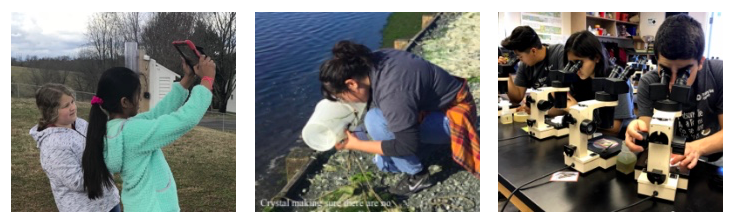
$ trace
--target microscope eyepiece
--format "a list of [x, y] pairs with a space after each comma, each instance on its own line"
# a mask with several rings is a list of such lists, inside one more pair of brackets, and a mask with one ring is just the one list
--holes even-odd
[[685, 86], [690, 75], [690, 68], [682, 72], [677, 75], [677, 78], [675, 84], [678, 85]]

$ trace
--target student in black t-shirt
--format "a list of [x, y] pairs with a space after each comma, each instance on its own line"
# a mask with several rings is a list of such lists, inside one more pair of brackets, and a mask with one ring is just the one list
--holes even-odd
[[[507, 81], [508, 87], [507, 95], [511, 102], [518, 103], [524, 99], [527, 88], [538, 88], [543, 87], [547, 84], [546, 79], [548, 75], [548, 70], [555, 70], [562, 69], [564, 64], [564, 46], [560, 44], [546, 45], [541, 43], [540, 39], [536, 32], [529, 26], [519, 26], [514, 29], [511, 35], [501, 42], [502, 47], [508, 50], [513, 50], [515, 54], [521, 62], [519, 63], [515, 78], [510, 77], [510, 81]], [[498, 63], [503, 64], [508, 61], [498, 57]]]
[[671, 74], [670, 87], [674, 84], [678, 74], [689, 71], [690, 75], [686, 84], [691, 87], [689, 103], [683, 105], [682, 116], [677, 119], [676, 134], [686, 137], [685, 155], [674, 155], [671, 164], [680, 163], [681, 169], [692, 168], [697, 164], [699, 157], [723, 151], [723, 62], [719, 60], [706, 60], [703, 56], [705, 45], [705, 37], [700, 23], [687, 15], [676, 15], [668, 18], [662, 23], [656, 34], [654, 51], [658, 61], [658, 70], [649, 72], [643, 75], [638, 86], [638, 95], [637, 99], [639, 119], [631, 122], [627, 127], [625, 144], [634, 152], [643, 151], [642, 147], [635, 145], [634, 140], [641, 140], [642, 136], [637, 131], [648, 132], [652, 114], [654, 101], [650, 100], [649, 84], [660, 82], [660, 69]]

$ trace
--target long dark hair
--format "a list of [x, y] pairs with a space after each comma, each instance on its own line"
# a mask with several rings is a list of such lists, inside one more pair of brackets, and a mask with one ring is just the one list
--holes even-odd
[[[564, 46], [564, 52], [570, 52], [579, 57], [588, 58], [592, 60], [598, 59], [598, 61], [595, 65], [594, 72], [591, 77], [603, 77], [608, 68], [608, 55], [598, 38], [588, 31], [580, 31], [575, 33], [574, 33], [569, 37]], [[565, 61], [567, 61], [567, 55], [564, 54]]]
[[82, 166], [84, 177], [84, 187], [87, 192], [90, 199], [95, 199], [99, 197], [103, 194], [103, 187], [107, 188], [112, 187], [113, 178], [106, 165], [103, 154], [104, 146], [104, 138], [107, 133], [107, 123], [109, 119], [108, 115], [105, 111], [109, 113], [122, 113], [121, 98], [125, 97], [133, 102], [140, 88], [139, 75], [128, 68], [120, 67], [114, 67], [105, 71], [100, 78], [97, 88], [96, 96], [102, 99], [104, 103], [92, 105], [89, 117], [89, 122], [86, 140], [86, 144], [82, 159]]
[[372, 51], [366, 46], [349, 41], [340, 41], [333, 47], [332, 51], [333, 57], [325, 61], [320, 67], [319, 79], [321, 83], [321, 91], [324, 98], [333, 101], [337, 101], [333, 94], [341, 93], [347, 90], [345, 82], [348, 79], [361, 79], [368, 76], [374, 64]]

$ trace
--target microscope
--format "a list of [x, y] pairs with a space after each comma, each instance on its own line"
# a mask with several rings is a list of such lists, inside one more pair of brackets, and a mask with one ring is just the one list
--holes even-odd
[[[508, 58], [508, 62], [504, 64], [498, 64], [498, 94], [506, 94], [508, 91], [508, 83], [510, 74], [516, 73], [515, 67], [520, 61], [518, 58], [514, 57], [514, 53], [510, 52], [506, 53]], [[513, 105], [508, 101], [503, 101], [502, 98], [499, 98], [498, 112], [498, 116], [507, 115], [507, 113], [510, 113], [510, 120], [511, 118], [511, 113], [514, 112], [514, 108], [518, 107], [520, 105]]]
[[661, 69], [661, 82], [649, 84], [650, 96], [654, 102], [654, 111], [649, 128], [649, 132], [640, 132], [643, 136], [643, 140], [636, 140], [635, 144], [642, 146], [645, 150], [640, 160], [642, 168], [636, 167], [635, 174], [638, 184], [638, 194], [657, 197], [674, 202], [676, 189], [687, 190], [688, 182], [688, 173], [682, 173], [675, 167], [669, 166], [671, 154], [684, 154], [686, 139], [676, 134], [676, 123], [681, 114], [683, 104], [689, 103], [690, 86], [685, 85], [690, 74], [690, 70], [681, 72], [669, 92], [668, 84], [672, 76], [666, 71]]
[[543, 139], [551, 137], [559, 137], [568, 135], [569, 131], [567, 127], [561, 123], [554, 123], [550, 120], [546, 120], [546, 115], [549, 110], [554, 107], [559, 108], [565, 108], [567, 103], [567, 93], [570, 89], [570, 84], [578, 80], [577, 72], [583, 63], [579, 61], [570, 61], [562, 70], [550, 70], [547, 81], [550, 83], [550, 87], [543, 87], [536, 89], [529, 89], [526, 98], [526, 106], [531, 109], [531, 113], [527, 120], [528, 129], [530, 135], [538, 139]]
[[612, 115], [618, 103], [618, 95], [628, 93], [630, 89], [627, 83], [628, 78], [633, 74], [635, 70], [631, 65], [623, 69], [616, 65], [608, 77], [604, 77], [594, 78], [592, 88], [595, 93], [595, 99], [591, 100], [583, 101], [569, 108], [569, 112], [563, 118], [563, 123], [569, 127], [569, 144], [564, 146], [564, 162], [567, 166], [571, 166], [581, 173], [585, 173], [599, 167], [607, 169], [615, 165], [617, 156], [621, 150], [621, 146], [617, 146], [606, 148], [589, 147], [588, 141], [592, 138], [603, 118], [609, 119], [613, 119], [613, 115], [595, 118], [597, 109], [609, 108]]
[[510, 52], [505, 54], [508, 59], [507, 63], [503, 64], [498, 64], [498, 88], [499, 94], [503, 94], [507, 93], [508, 89], [507, 82], [509, 79], [510, 74], [516, 73], [515, 67], [520, 61], [516, 56], [515, 58], [514, 53]]
[[[631, 67], [635, 70], [631, 78], [633, 82], [633, 86], [637, 87], [637, 84], [641, 78], [642, 75], [648, 71], [649, 71], [650, 65], [648, 65], [649, 60], [640, 58], [637, 54], [634, 58], [634, 62], [630, 62], [629, 61], [628, 66], [633, 66]], [[638, 89], [634, 88], [632, 93], [636, 93], [637, 90]]]

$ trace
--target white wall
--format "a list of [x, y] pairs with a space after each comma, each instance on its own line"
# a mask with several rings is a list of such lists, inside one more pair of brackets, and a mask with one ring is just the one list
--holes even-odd
[[707, 32], [709, 24], [707, 20], [707, 19], [709, 16], [710, 12], [689, 12], [689, 16], [693, 17], [694, 19], [700, 23], [701, 23], [703, 29], [705, 33]]
[[[640, 25], [639, 29], [640, 35], [641, 36], [643, 37], [648, 35], [655, 36], [657, 30], [664, 20], [665, 18], [665, 12], [641, 12], [640, 15]], [[653, 25], [648, 22], [649, 19], [652, 19], [656, 21], [654, 25]]]
[[[654, 36], [660, 26], [663, 22], [665, 18], [665, 12], [641, 12], [640, 28], [640, 32], [641, 36], [649, 35]], [[702, 25], [704, 32], [706, 32], [708, 28], [708, 24], [707, 20], [709, 12], [689, 12], [689, 16], [693, 17], [697, 21]], [[656, 21], [655, 25], [651, 25], [648, 23], [648, 19], [655, 19]]]
[[235, 89], [233, 91], [231, 96], [228, 100], [227, 107], [226, 111], [229, 112], [236, 113], [236, 86]]
[[151, 109], [167, 94], [171, 91], [174, 83], [175, 78], [179, 75], [172, 71], [159, 64], [153, 59], [151, 59], [149, 65], [150, 74], [149, 78], [149, 91], [150, 95], [149, 108]]

